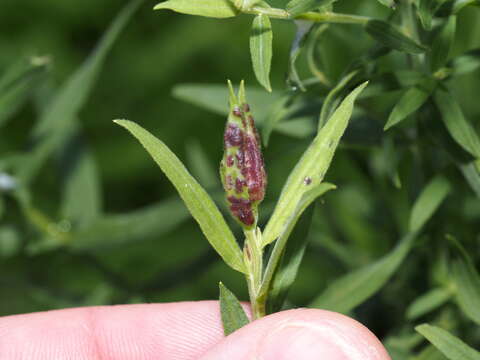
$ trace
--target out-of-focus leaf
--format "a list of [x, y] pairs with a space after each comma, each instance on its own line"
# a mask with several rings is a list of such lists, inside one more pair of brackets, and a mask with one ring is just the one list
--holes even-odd
[[[228, 89], [223, 85], [201, 84], [182, 84], [174, 87], [173, 94], [176, 98], [193, 104], [220, 115], [228, 115]], [[281, 93], [276, 92], [268, 93], [257, 87], [246, 87], [246, 91], [249, 95], [249, 103], [254, 112], [256, 124], [262, 124], [271, 109], [267, 104], [271, 104], [281, 97]]]
[[170, 149], [162, 142], [140, 126], [128, 120], [115, 120], [116, 123], [129, 131], [133, 136], [137, 138], [175, 187], [191, 213], [199, 225], [209, 242], [226, 263], [234, 269], [241, 272], [246, 272], [243, 260], [243, 255], [238, 245], [234, 236], [217, 207], [211, 198], [206, 192], [189, 173], [182, 163]]
[[219, 285], [220, 294], [219, 298], [220, 302], [221, 317], [225, 336], [227, 336], [249, 323], [249, 320], [239, 301], [235, 295], [221, 283]]
[[437, 88], [434, 94], [435, 102], [441, 114], [442, 119], [448, 131], [454, 140], [464, 149], [470, 153], [476, 158], [480, 158], [480, 139], [475, 130], [464, 116], [462, 111], [459, 105], [450, 92], [441, 88]]
[[421, 334], [449, 359], [452, 360], [480, 360], [480, 353], [472, 348], [456, 337], [449, 333], [449, 332], [438, 327], [427, 324], [423, 324], [414, 328]]
[[289, 136], [299, 138], [306, 138], [314, 134], [316, 129], [313, 123], [310, 118], [298, 118], [293, 120], [283, 121], [278, 123], [274, 130], [279, 133]]
[[431, 68], [432, 72], [434, 72], [442, 67], [446, 64], [451, 52], [455, 38], [456, 28], [456, 16], [450, 16], [439, 34], [435, 38], [432, 48], [431, 57]]
[[428, 345], [416, 356], [411, 359], [412, 360], [448, 360], [441, 352], [432, 345]]
[[279, 311], [285, 301], [289, 289], [296, 277], [307, 244], [309, 231], [313, 210], [302, 216], [305, 211], [314, 201], [327, 192], [336, 188], [334, 184], [322, 183], [305, 193], [292, 216], [285, 229], [275, 244], [267, 265], [261, 288], [259, 292], [259, 297], [266, 296], [268, 291], [267, 307], [269, 313]]
[[347, 313], [362, 303], [379, 290], [389, 279], [403, 261], [410, 250], [416, 237], [417, 233], [410, 233], [405, 236], [391, 253], [373, 263], [339, 278], [329, 285], [326, 290], [308, 306], [344, 313]]
[[218, 171], [212, 165], [207, 155], [201, 145], [197, 140], [192, 140], [188, 142], [187, 141], [186, 152], [189, 167], [194, 175], [204, 187], [208, 189], [213, 188], [220, 185]]
[[478, 198], [480, 198], [480, 180], [479, 165], [477, 165], [480, 161], [476, 160], [465, 164], [459, 164], [460, 171], [461, 171], [470, 186], [475, 193]]
[[71, 127], [78, 113], [86, 101], [93, 87], [98, 74], [102, 67], [106, 57], [121, 32], [135, 12], [145, 0], [132, 0], [118, 15], [100, 41], [95, 50], [76, 72], [67, 80], [47, 107], [33, 131], [34, 140], [40, 143], [40, 149], [30, 156], [20, 171], [19, 175], [25, 182], [29, 182], [35, 175], [46, 159], [71, 133]]
[[[465, 259], [461, 259], [455, 260], [452, 264], [452, 279], [455, 285], [456, 291], [456, 298], [459, 306], [464, 313], [466, 315], [473, 321], [480, 325], [480, 276], [469, 258]], [[465, 256], [469, 256], [466, 253]]]
[[262, 15], [260, 14], [255, 17], [252, 24], [252, 28], [250, 38], [250, 51], [254, 72], [258, 81], [266, 90], [270, 92], [272, 91], [270, 81], [270, 72], [272, 56], [272, 44], [273, 34], [270, 20], [268, 16]]
[[385, 125], [384, 130], [387, 130], [394, 126], [403, 120], [416, 111], [427, 101], [435, 86], [435, 82], [431, 79], [425, 79], [425, 80], [413, 87], [407, 90], [402, 96], [391, 112], [387, 122]]
[[477, 70], [480, 66], [480, 49], [475, 49], [463, 54], [463, 55], [456, 57], [452, 60], [450, 65], [452, 69], [452, 76], [456, 76], [463, 75], [470, 73]]
[[49, 62], [49, 58], [32, 58], [27, 60], [23, 59], [13, 65], [4, 73], [0, 79], [0, 127], [4, 125], [9, 118], [15, 113], [26, 100], [31, 91], [47, 67]]
[[189, 214], [187, 210], [180, 199], [176, 198], [162, 201], [161, 203], [128, 213], [115, 215], [107, 215], [97, 220], [91, 225], [72, 234], [72, 238], [69, 244], [70, 248], [80, 251], [89, 251], [99, 249], [107, 249], [116, 247], [129, 242], [138, 242], [146, 238], [150, 238], [153, 236], [161, 236], [172, 230], [177, 226], [189, 218]]
[[239, 12], [234, 5], [233, 1], [227, 0], [198, 0], [194, 1], [190, 0], [168, 0], [155, 5], [154, 10], [168, 9], [177, 12], [185, 14], [194, 15], [217, 18], [227, 18], [236, 16]]
[[281, 194], [274, 211], [267, 225], [263, 234], [263, 247], [274, 241], [282, 234], [303, 196], [307, 191], [321, 183], [329, 167], [339, 142], [347, 126], [352, 114], [355, 100], [362, 90], [366, 87], [367, 83], [363, 83], [350, 93], [344, 100], [330, 118], [327, 123], [318, 133], [316, 137], [311, 144], [290, 174], [282, 190]]
[[[0, 229], [0, 259], [4, 258], [8, 258], [16, 255], [20, 251], [21, 247], [21, 241], [19, 232], [14, 228], [10, 226], [2, 226]], [[0, 198], [0, 203], [2, 202], [2, 198]]]
[[450, 183], [442, 176], [437, 176], [426, 185], [417, 199], [412, 209], [409, 222], [409, 228], [411, 232], [419, 231], [435, 212], [449, 193], [451, 189]]
[[289, 60], [289, 68], [287, 82], [293, 87], [299, 87], [303, 91], [305, 91], [305, 88], [298, 74], [296, 67], [296, 61], [308, 39], [309, 35], [312, 30], [314, 25], [312, 22], [301, 20], [296, 20], [295, 24], [297, 28], [295, 37], [292, 43]]
[[276, 101], [271, 110], [270, 115], [266, 119], [262, 131], [262, 137], [264, 146], [268, 146], [269, 141], [271, 133], [277, 124], [279, 122], [288, 114], [290, 109], [287, 106], [291, 96], [287, 94], [282, 97]]
[[286, 9], [292, 17], [294, 17], [300, 14], [326, 6], [331, 4], [338, 0], [292, 0], [287, 4]]
[[325, 125], [327, 121], [333, 113], [341, 100], [343, 93], [351, 83], [354, 78], [359, 72], [356, 70], [349, 73], [342, 78], [338, 83], [329, 93], [325, 99], [322, 107], [319, 119], [318, 128], [318, 132]]
[[455, 0], [453, 6], [453, 13], [456, 14], [460, 12], [461, 10], [467, 6], [472, 5], [480, 6], [480, 1], [478, 0]]
[[320, 67], [321, 60], [318, 54], [317, 48], [320, 44], [320, 38], [323, 33], [328, 29], [329, 24], [317, 24], [312, 30], [311, 36], [309, 36], [310, 39], [307, 50], [307, 60], [309, 68], [312, 73], [321, 83], [326, 85], [330, 85], [330, 82], [327, 77], [324, 71]]
[[98, 171], [94, 157], [90, 150], [81, 138], [77, 137], [69, 139], [67, 145], [63, 148], [62, 161], [65, 172], [62, 206], [62, 216], [69, 221], [73, 223], [74, 227], [83, 228], [91, 224], [99, 215], [101, 211], [101, 189]]
[[436, 288], [417, 298], [407, 309], [406, 315], [408, 319], [413, 320], [418, 318], [436, 309], [441, 306], [445, 303], [451, 298], [453, 294], [451, 290], [446, 288]]
[[382, 44], [393, 49], [404, 52], [414, 54], [419, 54], [424, 53], [427, 49], [423, 46], [401, 32], [394, 26], [387, 22], [379, 20], [369, 20], [365, 26], [368, 33], [376, 40]]
[[437, 11], [442, 5], [444, 3], [449, 0], [419, 0], [418, 2], [417, 13], [420, 19], [423, 26], [425, 30], [431, 30], [432, 26], [432, 21], [433, 17]]
[[396, 3], [395, 0], [378, 0], [378, 2], [379, 2], [383, 5], [393, 9], [396, 7]]

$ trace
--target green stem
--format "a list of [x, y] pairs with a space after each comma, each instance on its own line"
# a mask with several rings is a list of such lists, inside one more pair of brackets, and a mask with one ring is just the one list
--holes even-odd
[[259, 229], [244, 230], [246, 238], [244, 252], [245, 262], [247, 266], [247, 280], [249, 293], [253, 316], [254, 320], [265, 316], [265, 306], [259, 299], [259, 293], [261, 285], [263, 268], [263, 251], [261, 245], [261, 233]]
[[308, 12], [303, 14], [298, 15], [295, 19], [309, 20], [315, 22], [331, 23], [346, 24], [352, 24], [365, 25], [371, 18], [367, 17], [345, 14], [329, 12], [315, 13], [317, 12]]
[[351, 24], [365, 25], [372, 18], [361, 16], [329, 12], [324, 12], [320, 13], [314, 12], [308, 12], [292, 17], [290, 13], [285, 10], [276, 8], [267, 8], [255, 6], [249, 10], [244, 12], [246, 13], [256, 15], [262, 14], [268, 16], [272, 18], [281, 19], [285, 19], [289, 20], [296, 19], [307, 20], [307, 21], [328, 23]]

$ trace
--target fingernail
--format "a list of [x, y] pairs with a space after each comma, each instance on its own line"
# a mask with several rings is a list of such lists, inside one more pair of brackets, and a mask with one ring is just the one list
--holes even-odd
[[285, 327], [275, 330], [260, 343], [257, 349], [257, 358], [264, 360], [289, 360], [294, 359], [299, 360], [314, 359], [337, 360], [348, 360], [357, 359], [357, 357], [350, 357], [345, 354], [344, 349], [337, 341], [332, 341], [337, 335], [331, 328], [323, 327], [313, 327], [308, 324], [287, 324]]

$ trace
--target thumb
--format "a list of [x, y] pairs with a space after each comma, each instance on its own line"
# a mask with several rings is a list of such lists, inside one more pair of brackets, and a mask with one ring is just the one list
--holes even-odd
[[292, 360], [316, 359], [335, 360], [390, 360], [389, 356], [379, 340], [365, 327], [355, 320], [340, 314], [323, 310], [307, 309], [297, 309], [274, 314], [253, 322], [227, 337], [206, 353], [200, 360]]

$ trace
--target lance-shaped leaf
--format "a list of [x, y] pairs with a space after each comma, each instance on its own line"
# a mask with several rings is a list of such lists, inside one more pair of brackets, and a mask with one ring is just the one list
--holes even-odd
[[301, 80], [296, 67], [296, 61], [308, 39], [309, 35], [314, 27], [314, 25], [312, 22], [303, 20], [296, 20], [295, 23], [297, 30], [291, 47], [289, 61], [289, 67], [287, 81], [293, 87], [299, 86], [302, 91], [306, 90]]
[[[453, 4], [452, 13], [455, 14], [459, 13], [461, 10], [467, 6], [473, 5], [478, 6], [480, 6], [480, 1], [478, 0], [455, 0]], [[444, 1], [446, 0], [442, 0]]]
[[398, 268], [403, 261], [410, 250], [416, 237], [417, 233], [410, 233], [403, 238], [399, 244], [391, 253], [371, 264], [358, 270], [352, 272], [336, 280], [318, 297], [308, 306], [344, 313], [347, 313], [362, 303], [379, 290], [389, 279]]
[[144, 0], [133, 0], [128, 3], [117, 16], [97, 46], [95, 50], [76, 72], [66, 82], [55, 95], [42, 114], [33, 132], [34, 140], [41, 141], [39, 145], [23, 164], [18, 175], [26, 182], [32, 179], [45, 161], [71, 134], [76, 120], [76, 116], [86, 101], [95, 83], [97, 76], [101, 69], [110, 50], [123, 29]]
[[453, 261], [451, 267], [452, 279], [455, 286], [456, 294], [456, 299], [460, 308], [466, 316], [479, 325], [480, 325], [480, 276], [470, 256], [459, 243], [453, 240], [457, 245], [458, 251], [461, 256]]
[[115, 120], [116, 123], [125, 128], [135, 137], [137, 138], [175, 187], [191, 213], [200, 226], [204, 234], [210, 243], [227, 264], [237, 271], [245, 272], [245, 268], [242, 253], [232, 233], [214, 202], [206, 192], [190, 174], [181, 162], [169, 148], [162, 142], [140, 126], [128, 120]]
[[219, 298], [220, 304], [221, 317], [224, 330], [224, 334], [227, 336], [249, 323], [249, 320], [239, 301], [235, 295], [227, 288], [221, 283], [219, 285], [220, 294]]
[[438, 88], [435, 92], [434, 96], [435, 102], [441, 114], [442, 119], [448, 131], [454, 140], [465, 150], [471, 154], [476, 158], [480, 158], [480, 139], [475, 130], [464, 116], [462, 111], [459, 105], [450, 92], [442, 88]]
[[168, 0], [155, 5], [154, 10], [168, 9], [179, 13], [217, 18], [227, 18], [236, 16], [239, 12], [239, 11], [231, 0], [194, 0], [196, 1], [188, 0]]
[[322, 183], [321, 184], [305, 193], [300, 202], [296, 211], [290, 220], [287, 227], [284, 232], [275, 244], [274, 248], [268, 262], [260, 291], [259, 292], [259, 297], [266, 296], [268, 292], [267, 307], [268, 313], [280, 311], [284, 303], [290, 287], [293, 283], [297, 274], [306, 247], [308, 242], [308, 234], [313, 213], [313, 206], [310, 207], [306, 214], [302, 215], [306, 210], [314, 201], [327, 192], [336, 188], [334, 184]]
[[356, 70], [349, 73], [342, 78], [338, 83], [328, 94], [323, 103], [319, 119], [318, 128], [319, 131], [325, 125], [327, 121], [333, 113], [341, 99], [342, 92], [349, 86], [354, 78], [360, 71]]
[[356, 88], [348, 95], [330, 118], [328, 122], [320, 131], [290, 174], [282, 190], [280, 197], [273, 213], [265, 229], [263, 239], [263, 246], [275, 241], [284, 231], [290, 219], [295, 212], [300, 201], [305, 193], [322, 182], [325, 175], [329, 167], [339, 142], [347, 126], [352, 114], [355, 100], [362, 90], [367, 86], [367, 82]]
[[268, 16], [262, 15], [258, 15], [253, 20], [250, 38], [250, 51], [254, 72], [258, 81], [266, 90], [270, 92], [272, 91], [270, 81], [270, 74], [272, 55], [272, 44], [273, 34], [270, 20]]
[[0, 78], [0, 127], [4, 125], [9, 118], [14, 114], [27, 99], [27, 98], [34, 86], [42, 75], [44, 74], [49, 62], [48, 58], [39, 57], [41, 58], [23, 59], [16, 63], [6, 70], [4, 74]]
[[443, 354], [450, 360], [480, 360], [480, 352], [477, 351], [470, 347], [461, 340], [451, 334], [447, 331], [438, 327], [427, 324], [423, 324], [415, 327], [415, 330], [421, 334]]
[[398, 30], [396, 27], [387, 22], [379, 20], [369, 20], [365, 25], [367, 33], [368, 33], [376, 40], [386, 46], [399, 51], [414, 54], [420, 54], [425, 52], [426, 48]]
[[396, 125], [419, 109], [429, 98], [435, 86], [435, 81], [429, 78], [424, 80], [415, 86], [407, 90], [402, 96], [391, 112], [387, 122], [384, 127], [385, 131]]
[[412, 232], [420, 230], [436, 211], [450, 191], [451, 187], [448, 181], [442, 176], [437, 176], [424, 188], [415, 203], [410, 216], [409, 227]]
[[445, 288], [436, 288], [419, 297], [413, 301], [407, 309], [406, 315], [408, 319], [413, 320], [426, 314], [438, 308], [447, 302], [452, 297], [453, 293], [451, 289]]
[[431, 67], [432, 73], [439, 69], [445, 65], [451, 53], [451, 52], [455, 38], [456, 28], [456, 16], [450, 16], [440, 32], [436, 37], [433, 44], [432, 48], [431, 59]]
[[294, 17], [303, 13], [317, 9], [321, 7], [330, 5], [338, 0], [291, 0], [286, 7], [287, 12], [293, 17]]

